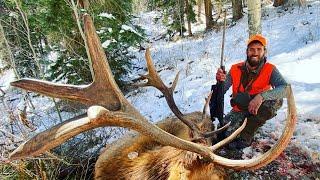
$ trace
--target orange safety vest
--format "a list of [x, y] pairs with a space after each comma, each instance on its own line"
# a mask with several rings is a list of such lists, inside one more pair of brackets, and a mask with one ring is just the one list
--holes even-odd
[[[251, 95], [255, 95], [266, 91], [271, 89], [272, 88], [270, 84], [270, 78], [273, 70], [275, 66], [274, 65], [269, 63], [265, 63], [261, 69], [257, 77], [252, 80], [254, 82], [249, 82], [247, 86], [251, 84], [251, 88], [246, 91]], [[242, 73], [241, 68], [244, 64], [244, 62], [243, 62], [232, 65], [230, 70], [230, 74], [232, 79], [232, 97], [235, 97], [238, 92], [244, 92], [245, 90], [241, 82], [241, 77]], [[233, 110], [238, 112], [241, 111], [237, 106], [233, 106]]]

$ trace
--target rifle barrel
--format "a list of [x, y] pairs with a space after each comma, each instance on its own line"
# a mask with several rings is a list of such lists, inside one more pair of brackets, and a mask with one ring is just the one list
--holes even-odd
[[226, 24], [226, 9], [224, 12], [224, 19], [223, 34], [222, 38], [221, 51], [221, 57], [220, 66], [224, 71], [224, 46], [225, 38]]

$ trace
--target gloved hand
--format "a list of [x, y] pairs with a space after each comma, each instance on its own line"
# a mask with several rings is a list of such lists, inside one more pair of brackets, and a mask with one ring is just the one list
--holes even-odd
[[225, 81], [226, 79], [226, 74], [220, 67], [217, 71], [216, 76], [216, 80], [219, 81]]

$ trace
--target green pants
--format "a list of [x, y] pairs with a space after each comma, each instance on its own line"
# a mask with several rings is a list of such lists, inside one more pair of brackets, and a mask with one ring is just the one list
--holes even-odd
[[283, 103], [283, 102], [282, 98], [278, 100], [268, 100], [263, 102], [258, 111], [257, 115], [252, 115], [248, 113], [250, 112], [239, 112], [231, 111], [225, 116], [224, 120], [224, 124], [229, 123], [227, 122], [231, 121], [231, 125], [229, 127], [226, 131], [226, 136], [228, 136], [238, 128], [241, 126], [245, 118], [247, 117], [247, 124], [245, 128], [243, 130], [240, 135], [240, 138], [247, 142], [251, 142], [255, 133], [259, 127], [261, 127], [268, 120], [276, 116], [278, 111], [281, 107]]

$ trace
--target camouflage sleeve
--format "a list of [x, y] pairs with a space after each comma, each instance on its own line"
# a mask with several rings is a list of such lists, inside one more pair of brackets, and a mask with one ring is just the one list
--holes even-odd
[[273, 88], [274, 89], [261, 93], [261, 97], [262, 96], [264, 100], [270, 100], [281, 99], [286, 97], [286, 88], [288, 84], [281, 74], [277, 68], [274, 68], [271, 75], [270, 82], [270, 83]]
[[228, 72], [226, 78], [224, 86], [224, 95], [226, 93], [231, 86], [232, 85], [232, 81], [230, 72]]

